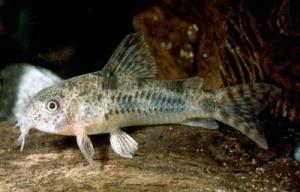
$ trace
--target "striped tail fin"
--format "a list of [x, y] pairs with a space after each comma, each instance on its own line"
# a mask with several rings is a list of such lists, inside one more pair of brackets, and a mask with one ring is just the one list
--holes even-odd
[[229, 125], [238, 130], [257, 143], [261, 147], [268, 150], [268, 145], [264, 134], [256, 119], [256, 115], [266, 107], [280, 97], [281, 93], [281, 90], [273, 85], [261, 83], [257, 83], [255, 84], [244, 84], [236, 86], [229, 87], [221, 89], [216, 92], [216, 99], [219, 105], [218, 109], [214, 112], [213, 117], [217, 120]]

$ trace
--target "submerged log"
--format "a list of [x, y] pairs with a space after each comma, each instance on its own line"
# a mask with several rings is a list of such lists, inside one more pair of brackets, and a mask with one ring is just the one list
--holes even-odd
[[131, 191], [202, 191], [206, 192], [225, 191], [289, 191], [299, 189], [300, 185], [299, 179], [300, 167], [290, 157], [284, 156], [278, 157], [274, 150], [266, 151], [256, 148], [249, 149], [247, 141], [225, 132], [211, 131], [194, 127], [170, 126], [147, 127], [136, 129], [126, 129], [134, 137], [139, 144], [139, 149], [132, 159], [121, 158], [114, 153], [109, 145], [109, 137], [105, 135], [99, 135], [91, 137], [95, 150], [95, 164], [91, 168], [81, 155], [76, 143], [75, 137], [56, 136], [36, 131], [30, 132], [26, 140], [24, 151], [20, 152], [16, 140], [19, 134], [17, 130], [12, 128], [12, 124], [3, 121], [0, 125], [0, 191], [7, 191]]

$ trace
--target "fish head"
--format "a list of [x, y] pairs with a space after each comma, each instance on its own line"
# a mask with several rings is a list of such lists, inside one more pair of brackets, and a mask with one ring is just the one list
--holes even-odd
[[18, 140], [21, 145], [21, 150], [23, 149], [25, 138], [31, 128], [34, 128], [44, 132], [66, 135], [72, 135], [71, 122], [73, 116], [70, 110], [70, 103], [68, 99], [70, 98], [66, 91], [59, 86], [53, 86], [42, 90], [35, 95], [29, 102], [25, 108], [22, 114], [18, 119], [17, 125], [20, 129], [20, 136]]

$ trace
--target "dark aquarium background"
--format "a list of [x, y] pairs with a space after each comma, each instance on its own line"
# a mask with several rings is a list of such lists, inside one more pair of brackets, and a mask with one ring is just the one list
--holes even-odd
[[2, 0], [0, 4], [0, 57], [1, 69], [12, 63], [19, 62], [26, 62], [45, 67], [54, 71], [64, 77], [69, 77], [93, 71], [101, 70], [118, 44], [126, 34], [134, 32], [132, 21], [133, 16], [142, 11], [147, 4], [147, 1], [118, 1], [114, 0], [110, 1], [97, 1], [93, 0], [81, 1], [75, 1], [67, 0], [63, 1], [57, 0], [47, 0], [43, 1], [35, 0]]
[[[14, 122], [4, 121], [0, 123], [0, 190], [9, 191], [28, 189], [30, 191], [193, 191], [300, 191], [300, 27], [300, 0], [105, 0], [87, 0], [83, 1], [61, 0], [0, 0], [0, 71], [14, 63], [27, 63], [48, 69], [64, 79], [82, 74], [101, 70], [108, 60], [117, 46], [128, 33], [139, 32], [143, 33], [156, 59], [158, 70], [157, 79], [179, 79], [197, 76], [203, 78], [203, 88], [210, 90], [246, 83], [265, 82], [276, 86], [282, 89], [282, 94], [278, 101], [261, 112], [258, 118], [264, 129], [270, 149], [262, 150], [244, 135], [222, 123], [219, 130], [209, 130], [201, 128], [173, 125], [153, 127], [143, 127], [129, 128], [128, 132], [139, 142], [138, 154], [129, 160], [114, 156], [109, 145], [109, 138], [106, 134], [91, 137], [95, 147], [95, 159], [106, 172], [102, 173], [87, 174], [83, 170], [86, 165], [79, 153], [74, 139], [37, 132], [30, 133], [24, 152], [20, 153], [16, 141], [19, 131], [12, 128]], [[7, 113], [12, 113], [8, 103], [17, 99], [16, 95], [11, 91], [18, 79], [19, 72], [13, 70], [0, 77], [0, 107], [6, 106]], [[37, 87], [37, 82], [31, 81], [30, 86]], [[6, 76], [11, 81], [5, 81]]]

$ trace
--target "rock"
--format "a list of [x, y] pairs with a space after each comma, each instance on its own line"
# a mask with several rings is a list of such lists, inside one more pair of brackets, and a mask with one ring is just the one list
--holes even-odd
[[19, 64], [12, 64], [3, 69], [0, 74], [1, 85], [0, 86], [0, 119], [9, 119], [13, 121], [17, 119], [22, 112], [27, 103], [33, 95], [34, 96], [39, 91], [60, 81], [62, 79], [52, 72], [44, 68], [38, 67], [25, 63], [21, 63]]
[[300, 143], [299, 143], [295, 146], [294, 153], [294, 158], [299, 164], [300, 162]]

